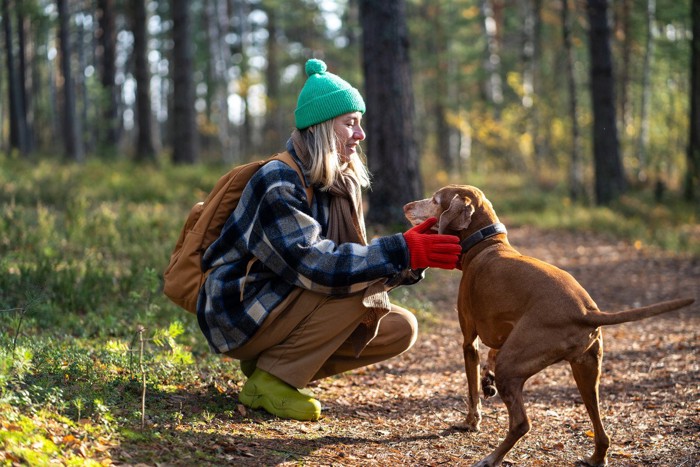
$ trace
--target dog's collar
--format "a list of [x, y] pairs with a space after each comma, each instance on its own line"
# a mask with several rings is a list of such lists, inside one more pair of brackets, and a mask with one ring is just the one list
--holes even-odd
[[481, 241], [498, 234], [506, 234], [507, 230], [505, 226], [501, 223], [495, 223], [481, 229], [465, 239], [460, 242], [462, 249], [462, 254], [466, 253], [470, 249], [474, 246]]

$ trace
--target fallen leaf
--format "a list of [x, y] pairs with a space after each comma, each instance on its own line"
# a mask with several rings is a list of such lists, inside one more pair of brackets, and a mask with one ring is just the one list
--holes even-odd
[[632, 458], [633, 456], [634, 455], [625, 451], [618, 451], [620, 450], [612, 452], [611, 451], [611, 456], [614, 457]]
[[71, 434], [64, 436], [62, 440], [62, 443], [68, 445], [75, 444], [79, 444], [80, 442], [76, 437]]

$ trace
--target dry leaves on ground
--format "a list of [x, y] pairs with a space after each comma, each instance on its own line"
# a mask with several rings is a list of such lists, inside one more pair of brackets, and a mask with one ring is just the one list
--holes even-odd
[[[198, 452], [208, 465], [405, 466], [469, 466], [490, 452], [504, 436], [508, 422], [506, 410], [498, 397], [484, 401], [481, 433], [471, 433], [460, 430], [465, 414], [466, 383], [461, 352], [461, 336], [454, 308], [460, 272], [430, 271], [430, 277], [415, 289], [434, 305], [437, 323], [424, 328], [414, 348], [396, 359], [321, 382], [312, 389], [325, 405], [323, 419], [312, 423], [287, 422], [238, 405], [228, 417], [218, 417], [202, 428], [178, 427], [191, 443], [191, 447], [169, 446], [164, 449], [182, 449], [183, 466]], [[689, 308], [644, 321], [604, 329], [605, 353], [601, 383], [601, 408], [606, 428], [613, 441], [609, 454], [610, 466], [700, 466], [700, 312], [700, 302]], [[523, 253], [543, 259], [571, 272], [604, 310], [617, 310], [678, 297], [693, 296], [700, 299], [700, 259], [673, 255], [581, 233], [549, 233], [530, 228], [518, 228], [509, 233], [511, 243]], [[578, 459], [590, 455], [593, 444], [591, 425], [566, 364], [556, 364], [530, 379], [525, 388], [526, 406], [534, 428], [507, 456], [505, 465], [532, 466], [575, 465]], [[230, 389], [230, 400], [235, 401], [240, 382]]]

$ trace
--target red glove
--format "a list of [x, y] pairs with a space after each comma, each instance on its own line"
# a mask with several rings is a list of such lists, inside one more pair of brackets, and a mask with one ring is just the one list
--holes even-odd
[[431, 227], [437, 223], [437, 218], [433, 217], [412, 228], [403, 234], [409, 249], [410, 259], [412, 269], [420, 269], [428, 267], [435, 267], [445, 269], [455, 269], [461, 253], [461, 248], [458, 237], [453, 235], [444, 235], [430, 232]]

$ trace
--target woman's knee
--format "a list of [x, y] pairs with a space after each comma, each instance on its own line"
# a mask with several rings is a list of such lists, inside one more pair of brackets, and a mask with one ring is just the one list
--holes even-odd
[[392, 304], [392, 311], [381, 320], [388, 319], [387, 325], [390, 329], [396, 343], [397, 347], [402, 348], [401, 352], [407, 350], [413, 346], [417, 338], [418, 330], [418, 323], [414, 314], [407, 310]]

